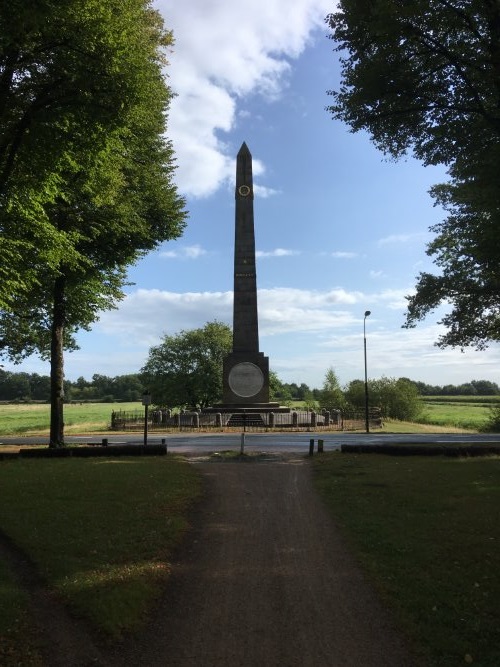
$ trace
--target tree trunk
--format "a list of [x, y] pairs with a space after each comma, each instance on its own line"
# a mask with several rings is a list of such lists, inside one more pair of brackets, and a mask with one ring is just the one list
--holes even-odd
[[51, 332], [51, 358], [50, 362], [51, 368], [50, 372], [51, 388], [50, 433], [49, 447], [64, 447], [64, 422], [63, 417], [64, 395], [64, 370], [63, 339], [65, 319], [65, 276], [59, 276], [54, 283], [54, 295], [53, 314]]

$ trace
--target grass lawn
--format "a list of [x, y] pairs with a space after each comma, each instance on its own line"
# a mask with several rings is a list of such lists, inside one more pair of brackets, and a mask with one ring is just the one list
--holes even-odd
[[442, 457], [392, 457], [381, 455], [355, 455], [332, 453], [315, 458], [316, 485], [357, 557], [380, 592], [394, 610], [403, 628], [421, 650], [425, 664], [447, 667], [470, 663], [482, 667], [498, 667], [500, 661], [500, 458], [451, 459]]
[[[0, 529], [30, 556], [52, 587], [58, 591], [75, 611], [112, 636], [138, 628], [169, 574], [169, 557], [188, 527], [188, 511], [201, 492], [200, 479], [193, 466], [172, 457], [151, 458], [123, 457], [119, 459], [99, 459], [17, 460], [0, 463]], [[15, 638], [17, 619], [23, 619], [24, 598], [4, 563], [0, 563], [0, 647], [12, 646], [9, 637]]]

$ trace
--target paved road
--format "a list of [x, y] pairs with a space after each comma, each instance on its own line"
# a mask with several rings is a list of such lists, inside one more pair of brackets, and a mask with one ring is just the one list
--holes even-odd
[[[500, 434], [408, 434], [320, 432], [300, 433], [245, 433], [244, 451], [293, 452], [308, 451], [310, 440], [314, 439], [317, 447], [317, 439], [323, 439], [325, 452], [340, 448], [341, 444], [354, 444], [439, 443], [500, 442]], [[148, 444], [160, 444], [164, 438], [169, 451], [181, 453], [197, 453], [230, 450], [240, 450], [242, 434], [204, 434], [180, 433], [178, 434], [152, 434], [148, 439]], [[103, 437], [108, 437], [108, 444], [143, 444], [142, 435], [122, 433], [111, 436], [68, 436], [66, 440], [68, 444], [88, 443], [100, 444]], [[33, 437], [5, 437], [0, 439], [0, 445], [22, 445], [48, 443], [47, 438]]]

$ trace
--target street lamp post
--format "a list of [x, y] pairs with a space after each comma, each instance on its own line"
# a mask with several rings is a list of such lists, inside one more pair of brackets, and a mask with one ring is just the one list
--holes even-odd
[[368, 388], [367, 365], [367, 358], [366, 335], [366, 318], [371, 315], [371, 311], [367, 310], [364, 314], [363, 326], [364, 342], [364, 362], [365, 384], [365, 425], [366, 433], [369, 433], [369, 399]]

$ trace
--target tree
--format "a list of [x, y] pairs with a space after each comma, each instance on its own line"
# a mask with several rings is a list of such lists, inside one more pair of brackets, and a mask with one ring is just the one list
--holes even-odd
[[369, 381], [369, 396], [371, 405], [380, 407], [382, 417], [406, 421], [416, 421], [420, 415], [423, 408], [417, 386], [411, 381], [406, 378], [401, 378], [397, 379], [393, 378], [382, 377], [381, 379]]
[[345, 389], [344, 394], [344, 398], [348, 405], [358, 409], [364, 409], [365, 405], [365, 386], [364, 381], [355, 379], [349, 382]]
[[[422, 412], [422, 404], [418, 384], [406, 378], [391, 378], [383, 377], [377, 380], [368, 380], [369, 404], [380, 408], [382, 417], [407, 421], [415, 421]], [[360, 410], [364, 410], [365, 402], [365, 391], [364, 380], [352, 380], [346, 388], [344, 396], [348, 405]]]
[[500, 285], [496, 268], [500, 258], [500, 243], [497, 232], [500, 214], [500, 190], [497, 177], [500, 167], [500, 5], [489, 0], [458, 1], [440, 0], [416, 0], [408, 4], [393, 0], [341, 0], [338, 11], [327, 16], [337, 50], [341, 52], [342, 82], [339, 91], [330, 91], [335, 103], [328, 108], [333, 116], [346, 122], [354, 131], [367, 130], [376, 146], [397, 159], [410, 150], [426, 165], [444, 164], [449, 167], [450, 183], [435, 186], [431, 192], [437, 203], [447, 211], [448, 219], [430, 230], [438, 234], [427, 250], [440, 270], [440, 275], [419, 274], [415, 295], [408, 297], [408, 309], [405, 326], [412, 326], [443, 302], [451, 304], [451, 311], [441, 320], [449, 331], [437, 341], [440, 346], [475, 346], [481, 350], [490, 340], [500, 340]]
[[[13, 72], [7, 98], [12, 114], [20, 97], [21, 119], [12, 134], [19, 139], [5, 146], [4, 182], [5, 199], [14, 209], [18, 194], [14, 179], [24, 174], [23, 151], [30, 147], [33, 136], [40, 134], [40, 143], [61, 137], [63, 152], [49, 155], [48, 166], [41, 168], [46, 180], [34, 179], [41, 191], [35, 208], [29, 214], [46, 233], [48, 239], [63, 239], [63, 253], [34, 255], [28, 263], [34, 276], [27, 289], [16, 291], [0, 316], [3, 352], [16, 361], [36, 351], [51, 361], [51, 446], [64, 444], [63, 419], [64, 385], [63, 350], [75, 348], [74, 333], [80, 328], [88, 329], [103, 309], [112, 308], [123, 295], [127, 267], [164, 241], [178, 236], [184, 227], [184, 204], [172, 182], [173, 154], [170, 142], [165, 139], [165, 116], [172, 95], [160, 71], [165, 62], [163, 52], [172, 42], [171, 34], [164, 31], [160, 17], [147, 0], [129, 0], [100, 3], [95, 0], [73, 0], [58, 13], [59, 3], [45, 2], [32, 34], [17, 36], [23, 42], [11, 56], [21, 73]], [[29, 103], [39, 93], [37, 85], [50, 92], [50, 101], [40, 119], [37, 106]], [[57, 36], [44, 25], [61, 27], [63, 34]], [[23, 118], [28, 118], [29, 132], [24, 132]], [[22, 75], [28, 65], [33, 77]], [[18, 227], [27, 236], [26, 224]], [[10, 234], [11, 229], [6, 223], [3, 228]]]
[[319, 404], [321, 408], [331, 412], [342, 408], [345, 403], [344, 395], [338, 379], [334, 370], [331, 366], [326, 373], [322, 389], [320, 393]]
[[271, 401], [278, 400], [281, 404], [286, 405], [290, 405], [292, 400], [292, 395], [287, 385], [282, 382], [279, 378], [276, 372], [270, 370], [269, 375], [269, 387], [270, 399]]
[[150, 349], [148, 359], [141, 371], [141, 378], [144, 385], [151, 393], [154, 404], [160, 407], [204, 408], [222, 399], [222, 366], [224, 357], [228, 355], [232, 348], [232, 332], [230, 327], [216, 320], [208, 323], [202, 328], [181, 332], [173, 336], [165, 336], [161, 344]]

